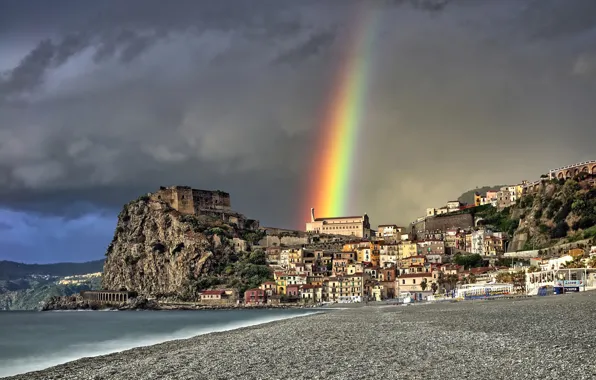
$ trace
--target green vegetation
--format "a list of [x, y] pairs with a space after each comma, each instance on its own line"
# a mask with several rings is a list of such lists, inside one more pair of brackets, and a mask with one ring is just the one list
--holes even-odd
[[465, 269], [469, 269], [475, 267], [481, 267], [484, 265], [484, 261], [481, 255], [477, 254], [457, 254], [452, 258], [453, 263], [459, 265], [464, 266]]
[[246, 252], [236, 253], [227, 249], [214, 261], [214, 265], [207, 275], [191, 276], [188, 280], [188, 291], [179, 297], [183, 300], [193, 300], [197, 298], [199, 292], [213, 287], [232, 288], [237, 289], [241, 296], [247, 289], [258, 287], [264, 282], [273, 280], [273, 274], [266, 261], [266, 254], [261, 250], [256, 250], [252, 252]]
[[511, 217], [511, 212], [510, 208], [506, 208], [499, 212], [496, 208], [489, 205], [490, 206], [479, 212], [476, 213], [476, 216], [484, 219], [479, 222], [480, 225], [484, 225], [492, 228], [498, 231], [506, 232], [510, 237], [518, 229], [520, 219]]
[[258, 230], [260, 231], [248, 231], [244, 233], [243, 232], [242, 239], [247, 241], [252, 244], [258, 244], [258, 242], [266, 236], [266, 231], [262, 230]]
[[[587, 176], [583, 174], [573, 179], [566, 180], [544, 180], [539, 192], [526, 195], [516, 201], [515, 205], [500, 211], [490, 206], [483, 208], [479, 207], [471, 209], [477, 218], [483, 218], [477, 223], [498, 231], [506, 232], [511, 239], [514, 234], [524, 232], [529, 234], [529, 238], [523, 247], [516, 247], [519, 249], [528, 250], [549, 247], [555, 245], [565, 238], [569, 242], [596, 238], [596, 189], [588, 182], [582, 180]], [[475, 191], [484, 192], [487, 187], [466, 192], [465, 195], [469, 198], [463, 200], [469, 202], [472, 198]], [[523, 219], [524, 227], [520, 230], [519, 225]]]

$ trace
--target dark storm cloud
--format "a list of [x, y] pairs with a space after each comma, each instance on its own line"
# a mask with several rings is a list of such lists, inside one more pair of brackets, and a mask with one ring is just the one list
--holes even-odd
[[465, 1], [415, 0], [366, 2], [356, 1], [178, 1], [165, 7], [161, 1], [132, 0], [124, 2], [34, 1], [5, 2], [0, 18], [0, 47], [22, 35], [39, 36], [36, 45], [0, 76], [0, 199], [4, 207], [77, 218], [101, 208], [116, 210], [125, 202], [162, 185], [181, 184], [231, 191], [233, 207], [268, 224], [294, 227], [303, 211], [302, 191], [312, 178], [309, 165], [320, 125], [342, 58], [336, 53], [345, 48], [347, 31], [364, 26], [357, 24], [359, 12], [375, 12], [374, 46], [370, 50], [367, 101], [358, 143], [354, 183], [356, 198], [349, 213], [369, 212], [375, 223], [408, 222], [428, 207], [437, 206], [473, 186], [536, 178], [550, 167], [591, 158], [594, 137], [596, 52], [593, 45], [596, 23], [588, 1]]
[[334, 33], [325, 31], [311, 36], [302, 44], [294, 47], [287, 51], [281, 53], [281, 55], [274, 60], [274, 64], [299, 63], [303, 60], [317, 54], [324, 49], [330, 46], [334, 38]]

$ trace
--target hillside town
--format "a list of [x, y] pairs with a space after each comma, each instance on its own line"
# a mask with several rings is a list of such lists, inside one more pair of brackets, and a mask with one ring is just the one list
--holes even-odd
[[306, 223], [305, 232], [263, 228], [267, 235], [251, 249], [262, 251], [273, 273], [273, 280], [264, 282], [257, 288], [248, 289], [239, 301], [237, 293], [226, 289], [212, 289], [202, 292], [201, 301], [208, 304], [223, 304], [243, 302], [248, 305], [282, 304], [355, 303], [396, 299], [411, 301], [482, 297], [521, 294], [539, 294], [587, 290], [596, 286], [596, 246], [577, 244], [566, 247], [550, 257], [541, 256], [537, 251], [509, 252], [508, 247], [511, 238], [506, 231], [496, 231], [486, 228], [474, 214], [473, 209], [481, 207], [493, 207], [499, 210], [512, 206], [520, 199], [536, 190], [541, 181], [571, 179], [582, 172], [592, 178], [596, 175], [596, 160], [552, 170], [538, 181], [521, 183], [474, 195], [474, 204], [464, 204], [459, 201], [448, 201], [444, 207], [427, 209], [426, 214], [406, 227], [393, 224], [382, 224], [372, 230], [369, 215], [349, 216], [315, 217], [315, 210], [311, 208], [311, 220]]

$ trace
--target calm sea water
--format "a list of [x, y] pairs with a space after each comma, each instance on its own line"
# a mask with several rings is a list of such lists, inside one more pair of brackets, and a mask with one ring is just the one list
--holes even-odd
[[176, 339], [182, 339], [211, 332], [222, 331], [309, 314], [313, 312], [298, 310], [235, 310], [217, 311], [76, 311], [54, 312], [0, 312], [0, 377], [8, 376], [42, 369], [84, 357], [95, 356]]

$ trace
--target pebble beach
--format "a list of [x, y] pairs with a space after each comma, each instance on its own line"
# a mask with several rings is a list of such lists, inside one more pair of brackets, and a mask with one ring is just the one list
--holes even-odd
[[134, 349], [104, 356], [82, 359], [44, 370], [6, 378], [42, 380], [58, 379], [107, 380], [164, 379], [484, 379], [596, 379], [596, 291], [558, 296], [525, 298], [517, 300], [472, 301], [401, 306], [373, 306], [328, 310], [316, 314], [224, 332]]

